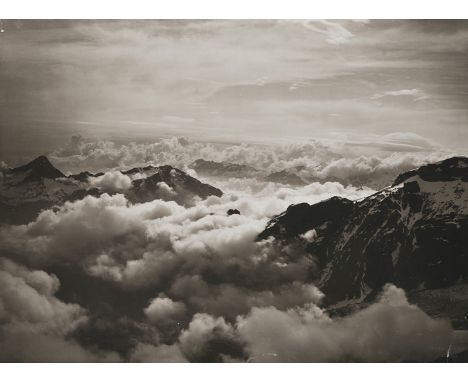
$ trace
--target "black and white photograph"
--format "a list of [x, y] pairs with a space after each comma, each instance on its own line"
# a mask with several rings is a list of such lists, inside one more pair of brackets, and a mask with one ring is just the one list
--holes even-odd
[[0, 362], [11, 363], [457, 363], [468, 362], [468, 19], [36, 19], [0, 19]]

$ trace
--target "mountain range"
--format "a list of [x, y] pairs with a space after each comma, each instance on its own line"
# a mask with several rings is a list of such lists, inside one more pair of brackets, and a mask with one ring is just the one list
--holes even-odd
[[366, 187], [377, 190], [387, 186], [399, 175], [398, 168], [377, 171], [379, 172], [357, 174], [347, 173], [343, 173], [339, 176], [330, 174], [321, 174], [327, 163], [322, 163], [311, 168], [304, 165], [299, 165], [275, 169], [264, 169], [260, 170], [254, 167], [248, 165], [221, 161], [220, 162], [202, 159], [197, 159], [188, 166], [194, 170], [200, 175], [207, 177], [254, 178], [259, 181], [265, 181], [295, 187], [299, 187], [316, 182], [322, 183], [327, 182], [338, 182], [345, 186]]
[[211, 195], [222, 196], [222, 191], [208, 184], [203, 183], [180, 170], [167, 165], [158, 167], [153, 166], [139, 167], [119, 172], [123, 175], [127, 175], [132, 182], [122, 190], [113, 190], [102, 186], [97, 180], [104, 176], [104, 173], [93, 174], [87, 171], [67, 176], [53, 166], [45, 156], [40, 156], [27, 164], [5, 171], [0, 179], [0, 223], [15, 224], [25, 224], [37, 217], [41, 210], [60, 205], [67, 201], [72, 201], [81, 199], [88, 195], [99, 196], [105, 192], [110, 194], [118, 192], [123, 193], [133, 202], [142, 202], [157, 199], [172, 200], [185, 205], [192, 202], [194, 196], [204, 199]]

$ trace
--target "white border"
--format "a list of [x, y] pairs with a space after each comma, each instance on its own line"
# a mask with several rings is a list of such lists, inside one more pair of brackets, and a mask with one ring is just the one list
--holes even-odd
[[332, 382], [337, 381], [358, 382], [376, 381], [383, 382], [410, 381], [439, 382], [454, 378], [458, 380], [464, 380], [468, 368], [466, 364], [67, 364], [5, 364], [0, 366], [3, 380], [44, 382], [59, 381], [75, 382], [92, 381], [110, 381], [114, 382], [153, 381], [169, 382], [176, 381], [190, 382], [194, 381], [213, 382], [256, 382], [261, 381], [276, 382], [323, 381]]
[[384, 19], [399, 18], [468, 18], [468, 5], [466, 1], [460, 0], [446, 0], [442, 1], [428, 0], [269, 0], [146, 0], [4, 0], [0, 8], [0, 17], [4, 19], [13, 18], [36, 18], [43, 19], [47, 18], [104, 19], [120, 18], [155, 19], [208, 19], [212, 18], [219, 19], [288, 19], [321, 18], [343, 19], [362, 18]]
[[[109, 0], [105, 1], [91, 0], [4, 0], [0, 8], [0, 19], [16, 18], [49, 19], [71, 18], [80, 19], [138, 18], [143, 19], [204, 19], [215, 18], [228, 19], [331, 18], [335, 19], [348, 18], [468, 18], [468, 5], [461, 0], [428, 1], [392, 0], [291, 0], [284, 1], [272, 0], [167, 0], [163, 1], [127, 0]], [[429, 382], [438, 382], [450, 379], [462, 380], [466, 377], [468, 369], [465, 364], [282, 364], [243, 365], [233, 364], [218, 365], [146, 364], [142, 365], [130, 364], [1, 364], [0, 368], [3, 381], [65, 381], [69, 382], [98, 381], [143, 381], [150, 380], [191, 382], [195, 380], [223, 382], [278, 381], [285, 382], [314, 381], [369, 381], [390, 382], [410, 380]]]

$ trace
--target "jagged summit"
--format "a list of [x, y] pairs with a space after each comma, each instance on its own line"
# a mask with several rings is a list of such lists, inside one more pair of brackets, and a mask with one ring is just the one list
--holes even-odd
[[165, 199], [169, 198], [180, 202], [194, 195], [204, 199], [212, 195], [219, 197], [223, 195], [222, 191], [217, 188], [205, 183], [201, 182], [197, 179], [180, 170], [169, 165], [165, 165], [153, 168], [154, 174], [142, 179], [137, 179], [132, 182], [131, 196], [133, 200], [141, 202], [155, 199], [156, 198], [161, 198]]
[[398, 176], [394, 182], [393, 186], [400, 184], [415, 176], [419, 176], [422, 180], [431, 182], [440, 181], [446, 181], [461, 180], [467, 183], [468, 179], [468, 158], [460, 156], [458, 157], [453, 157], [434, 163], [425, 165], [418, 168], [403, 173]]
[[132, 168], [124, 171], [120, 171], [125, 175], [133, 175], [138, 173], [142, 173], [157, 169], [158, 168], [152, 165], [147, 165], [149, 166], [142, 167], [138, 167]]

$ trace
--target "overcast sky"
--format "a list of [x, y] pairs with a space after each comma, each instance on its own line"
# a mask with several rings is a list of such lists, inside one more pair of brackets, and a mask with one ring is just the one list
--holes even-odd
[[2, 159], [50, 149], [78, 133], [90, 138], [126, 141], [145, 140], [161, 136], [184, 136], [202, 140], [287, 142], [315, 138], [333, 139], [358, 144], [378, 141], [379, 136], [396, 133], [399, 140], [409, 137], [414, 141], [415, 134], [446, 147], [466, 146], [468, 138], [468, 22], [454, 21], [254, 21], [10, 21], [0, 22], [0, 147]]

